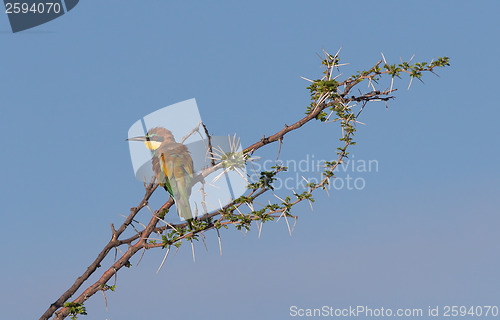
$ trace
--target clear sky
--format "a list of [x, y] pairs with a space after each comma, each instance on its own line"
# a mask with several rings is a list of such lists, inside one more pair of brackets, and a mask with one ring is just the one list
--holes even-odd
[[[202, 118], [214, 135], [238, 134], [244, 147], [302, 117], [308, 103], [307, 82], [299, 77], [316, 78], [322, 73], [317, 55], [323, 48], [334, 53], [342, 46], [342, 61], [351, 63], [344, 74], [370, 67], [384, 54], [389, 63], [404, 59], [427, 60], [445, 55], [451, 57], [451, 67], [439, 71], [440, 78], [430, 74], [407, 90], [408, 78], [395, 83], [401, 89], [387, 111], [383, 104], [372, 104], [360, 120], [368, 125], [360, 127], [353, 152], [356, 160], [377, 160], [378, 172], [347, 172], [366, 181], [364, 190], [341, 190], [318, 196], [312, 213], [307, 203], [294, 211], [300, 218], [291, 238], [284, 222], [264, 224], [260, 240], [256, 228], [245, 236], [235, 230], [222, 233], [223, 257], [219, 256], [217, 238], [211, 232], [207, 236], [208, 252], [197, 242], [195, 264], [188, 245], [169, 257], [161, 273], [155, 274], [165, 251], [148, 251], [141, 263], [119, 273], [116, 292], [107, 294], [108, 312], [100, 293], [87, 302], [88, 319], [292, 319], [288, 309], [293, 305], [304, 308], [327, 306], [416, 307], [455, 305], [499, 305], [500, 297], [499, 137], [498, 62], [500, 47], [498, 40], [500, 3], [496, 1], [208, 1], [81, 1], [70, 13], [34, 29], [12, 35], [6, 14], [0, 14], [1, 112], [1, 184], [2, 224], [0, 307], [4, 319], [37, 319], [84, 270], [110, 238], [110, 223], [119, 224], [142, 197], [143, 187], [134, 177], [126, 141], [129, 126], [148, 113], [187, 99], [196, 98]], [[334, 157], [339, 129], [334, 125], [311, 124], [285, 138], [281, 158], [299, 161], [313, 155], [318, 159]], [[272, 145], [258, 155], [274, 159], [277, 146]], [[166, 194], [158, 191], [153, 202], [158, 205]]]

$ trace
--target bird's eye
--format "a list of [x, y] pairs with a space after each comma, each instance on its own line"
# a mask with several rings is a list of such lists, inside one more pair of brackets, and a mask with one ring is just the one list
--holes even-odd
[[149, 141], [156, 141], [160, 142], [163, 141], [163, 138], [155, 134], [149, 134], [147, 135], [146, 136], [146, 140]]

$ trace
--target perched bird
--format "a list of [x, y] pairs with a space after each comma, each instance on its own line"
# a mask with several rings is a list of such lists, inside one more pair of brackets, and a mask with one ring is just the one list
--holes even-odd
[[191, 183], [193, 179], [193, 161], [187, 148], [184, 144], [176, 142], [172, 132], [162, 127], [154, 127], [147, 132], [146, 136], [130, 138], [126, 141], [143, 141], [152, 154], [152, 168], [159, 184], [172, 196], [175, 202], [179, 216], [190, 222], [193, 217], [189, 202], [189, 198], [191, 194]]

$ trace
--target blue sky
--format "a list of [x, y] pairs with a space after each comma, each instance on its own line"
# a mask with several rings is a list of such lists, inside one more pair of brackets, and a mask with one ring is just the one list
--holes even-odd
[[[116, 292], [107, 294], [108, 312], [101, 294], [86, 302], [89, 319], [181, 318], [186, 319], [290, 319], [289, 306], [311, 308], [324, 306], [427, 307], [431, 305], [491, 305], [499, 302], [500, 236], [498, 146], [498, 59], [499, 3], [495, 1], [411, 1], [311, 1], [253, 2], [93, 1], [83, 1], [68, 14], [35, 29], [12, 35], [6, 14], [0, 15], [1, 60], [1, 149], [2, 250], [0, 308], [6, 319], [36, 319], [84, 270], [110, 238], [110, 223], [120, 224], [122, 216], [142, 198], [142, 185], [134, 177], [126, 141], [128, 128], [143, 116], [173, 103], [196, 97], [202, 118], [214, 135], [238, 134], [245, 146], [301, 118], [308, 103], [307, 82], [299, 77], [316, 78], [322, 73], [317, 55], [323, 48], [334, 53], [341, 47], [347, 75], [375, 64], [383, 53], [388, 61], [399, 62], [400, 57], [428, 61], [439, 56], [451, 56], [451, 67], [439, 71], [440, 78], [429, 75], [406, 91], [409, 79], [399, 80], [397, 97], [386, 111], [384, 104], [372, 104], [360, 120], [368, 124], [359, 128], [353, 153], [358, 160], [377, 159], [379, 171], [363, 174], [367, 186], [361, 191], [342, 191], [317, 196], [313, 214], [307, 204], [296, 208], [300, 218], [292, 238], [283, 222], [265, 224], [259, 240], [256, 229], [244, 236], [238, 231], [223, 232], [223, 257], [219, 256], [217, 237], [207, 233], [208, 253], [200, 243], [196, 246], [197, 261], [193, 263], [188, 245], [169, 258], [160, 274], [155, 273], [165, 252], [149, 251], [139, 265], [119, 272]], [[281, 158], [301, 160], [308, 154], [319, 158], [334, 157], [339, 130], [336, 126], [313, 123], [286, 137]], [[276, 147], [272, 145], [258, 155], [275, 158]], [[153, 202], [159, 204], [165, 195], [158, 191]]]

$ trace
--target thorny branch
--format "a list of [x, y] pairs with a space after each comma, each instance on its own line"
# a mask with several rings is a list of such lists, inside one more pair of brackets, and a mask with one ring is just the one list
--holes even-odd
[[[111, 224], [112, 234], [111, 239], [94, 261], [81, 276], [77, 278], [73, 285], [56, 300], [39, 319], [46, 320], [55, 315], [54, 319], [63, 319], [70, 315], [85, 314], [84, 302], [99, 291], [114, 290], [106, 284], [122, 267], [130, 265], [130, 259], [141, 250], [160, 247], [167, 248], [167, 255], [172, 245], [179, 247], [183, 240], [189, 241], [196, 240], [198, 236], [212, 229], [216, 229], [220, 241], [219, 229], [233, 225], [238, 229], [250, 230], [252, 222], [260, 222], [259, 235], [263, 222], [284, 218], [291, 234], [292, 230], [287, 218], [298, 219], [290, 213], [293, 206], [306, 200], [312, 205], [312, 193], [318, 189], [325, 189], [334, 175], [334, 170], [348, 155], [348, 147], [355, 144], [352, 138], [356, 130], [357, 119], [369, 101], [387, 101], [394, 98], [393, 79], [403, 73], [409, 74], [411, 83], [414, 77], [420, 80], [423, 71], [434, 72], [433, 68], [448, 66], [450, 60], [446, 57], [428, 63], [420, 63], [410, 64], [411, 60], [397, 65], [388, 65], [384, 57], [368, 70], [360, 72], [340, 82], [336, 80], [341, 74], [333, 76], [335, 70], [339, 71], [339, 51], [334, 56], [326, 53], [322, 63], [325, 67], [324, 76], [317, 80], [306, 79], [312, 83], [309, 87], [312, 103], [307, 109], [305, 117], [271, 135], [261, 139], [243, 150], [241, 155], [247, 162], [255, 151], [270, 143], [279, 142], [280, 146], [286, 134], [299, 128], [314, 119], [324, 122], [339, 122], [342, 129], [341, 145], [338, 149], [336, 160], [325, 163], [322, 179], [317, 183], [307, 182], [307, 190], [299, 194], [293, 192], [294, 200], [288, 196], [283, 199], [274, 195], [279, 200], [258, 210], [253, 200], [274, 189], [272, 185], [276, 175], [288, 169], [277, 163], [272, 172], [261, 172], [260, 180], [248, 186], [248, 194], [232, 201], [219, 209], [209, 214], [204, 206], [204, 214], [196, 220], [191, 228], [187, 223], [169, 224], [162, 219], [174, 203], [172, 197], [159, 209], [154, 212], [148, 224], [134, 235], [124, 239], [120, 239], [121, 234], [133, 223], [135, 217], [144, 207], [148, 207], [148, 200], [158, 187], [154, 180], [145, 185], [145, 195], [137, 207], [131, 208], [129, 215], [117, 230]], [[67, 302], [91, 275], [100, 267], [102, 262], [112, 249], [118, 249], [123, 245], [128, 245], [127, 249], [101, 276], [96, 282], [90, 285], [73, 301]], [[207, 151], [212, 159], [210, 167], [204, 169], [193, 181], [192, 185], [202, 181], [202, 193], [204, 178], [222, 167], [222, 161], [216, 161], [212, 148], [211, 137], [205, 125], [201, 123], [184, 137], [183, 141], [203, 127], [208, 139]], [[373, 90], [357, 95], [351, 95], [351, 90], [366, 79]], [[391, 76], [391, 85], [389, 89], [377, 90], [375, 86], [384, 74]], [[149, 238], [153, 233], [164, 234], [160, 242]], [[360, 104], [359, 111], [353, 110]], [[329, 120], [332, 115], [337, 117], [333, 120]], [[163, 227], [159, 222], [166, 222]]]

